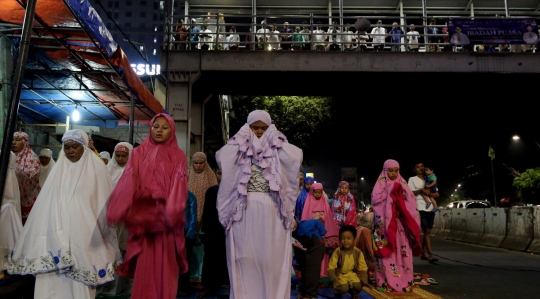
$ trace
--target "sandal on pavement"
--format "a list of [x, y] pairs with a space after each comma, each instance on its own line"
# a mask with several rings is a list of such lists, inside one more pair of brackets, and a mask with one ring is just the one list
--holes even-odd
[[414, 272], [413, 275], [415, 276], [419, 276], [422, 274], [418, 272]]
[[415, 285], [422, 285], [427, 286], [425, 285], [430, 285], [430, 284], [426, 279], [422, 279], [422, 280], [418, 282], [414, 282]]
[[429, 263], [435, 263], [439, 261], [439, 259], [434, 257], [431, 257], [427, 259]]
[[417, 280], [422, 279], [421, 275], [415, 275], [414, 278], [414, 280]]
[[430, 282], [428, 283], [433, 284], [435, 285], [439, 283], [435, 280], [436, 279], [430, 277], [430, 278], [425, 279], [428, 281], [426, 282]]

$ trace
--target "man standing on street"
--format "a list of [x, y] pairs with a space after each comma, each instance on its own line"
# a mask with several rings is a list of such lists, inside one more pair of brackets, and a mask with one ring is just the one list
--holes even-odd
[[421, 257], [422, 260], [426, 260], [433, 264], [439, 260], [434, 257], [432, 249], [430, 237], [431, 229], [433, 228], [435, 213], [432, 212], [433, 206], [426, 208], [426, 202], [423, 197], [422, 193], [430, 197], [436, 198], [440, 197], [438, 192], [432, 193], [427, 189], [424, 188], [425, 184], [425, 175], [423, 163], [415, 163], [413, 171], [416, 173], [416, 177], [409, 177], [408, 184], [416, 197], [417, 210], [419, 211], [421, 223], [421, 227], [423, 234], [422, 246], [424, 251]]

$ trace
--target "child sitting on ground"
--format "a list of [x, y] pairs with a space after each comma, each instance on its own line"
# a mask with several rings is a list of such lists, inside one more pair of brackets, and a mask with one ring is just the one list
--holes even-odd
[[358, 298], [363, 286], [372, 287], [368, 283], [368, 268], [362, 252], [354, 246], [354, 242], [356, 235], [356, 230], [354, 226], [350, 225], [343, 225], [339, 231], [339, 237], [342, 245], [334, 251], [331, 257], [328, 268], [328, 272], [333, 284], [334, 293], [336, 298], [341, 298], [343, 294], [349, 292], [352, 298]]
[[[428, 188], [431, 193], [435, 193], [438, 192], [437, 185], [437, 178], [435, 174], [434, 173], [434, 167], [431, 165], [425, 165], [425, 176], [426, 178], [425, 187], [427, 190]], [[426, 202], [426, 209], [430, 207], [431, 203], [433, 206], [432, 212], [436, 212], [439, 210], [437, 206], [436, 200], [432, 197], [430, 197], [421, 193], [424, 198]]]

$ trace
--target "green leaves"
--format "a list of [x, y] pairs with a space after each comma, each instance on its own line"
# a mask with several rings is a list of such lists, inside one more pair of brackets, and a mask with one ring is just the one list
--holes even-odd
[[[323, 97], [278, 96], [233, 96], [232, 98], [235, 115], [235, 119], [231, 119], [230, 125], [232, 134], [236, 133], [241, 126], [245, 124], [248, 114], [252, 111], [258, 109], [267, 111], [272, 118], [272, 122], [276, 125], [277, 129], [286, 135], [289, 142], [301, 148], [304, 152], [304, 157], [311, 147], [319, 142], [316, 138], [317, 133], [325, 126], [329, 125], [332, 113], [332, 109], [333, 103], [331, 98]], [[305, 164], [309, 164], [309, 161], [304, 161]]]
[[540, 187], [540, 168], [533, 169], [528, 169], [519, 176], [514, 177], [513, 186], [519, 188], [519, 195], [523, 201], [539, 204], [539, 201], [535, 195], [539, 193]]

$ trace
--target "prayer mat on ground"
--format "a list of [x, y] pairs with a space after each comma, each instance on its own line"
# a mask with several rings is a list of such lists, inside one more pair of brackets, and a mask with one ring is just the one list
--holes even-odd
[[363, 287], [363, 291], [375, 299], [443, 299], [439, 296], [420, 288], [419, 286], [414, 287], [412, 292], [401, 293], [397, 292], [380, 292], [373, 288], [373, 289], [367, 287]]

